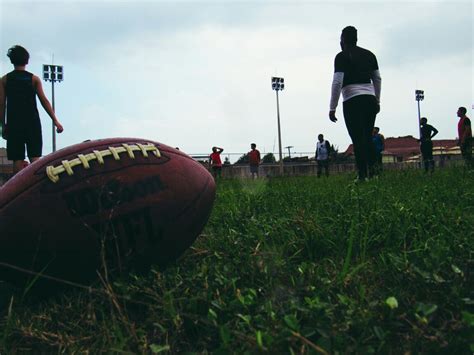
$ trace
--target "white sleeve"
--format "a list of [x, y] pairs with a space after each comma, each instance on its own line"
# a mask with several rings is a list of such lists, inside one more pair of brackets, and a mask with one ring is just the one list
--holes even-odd
[[343, 83], [344, 76], [344, 72], [335, 72], [333, 78], [331, 94], [330, 105], [330, 111], [336, 111], [336, 109], [340, 95]]
[[374, 70], [376, 71], [373, 71], [371, 76], [374, 87], [375, 95], [378, 103], [380, 103], [381, 89], [381, 83], [382, 81], [379, 70]]

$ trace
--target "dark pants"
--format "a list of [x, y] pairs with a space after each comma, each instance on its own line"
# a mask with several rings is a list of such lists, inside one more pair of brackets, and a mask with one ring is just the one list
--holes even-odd
[[344, 118], [348, 132], [352, 140], [358, 173], [358, 179], [365, 179], [372, 172], [375, 161], [375, 148], [372, 139], [372, 132], [374, 127], [376, 115], [378, 112], [378, 105], [374, 96], [370, 95], [359, 95], [348, 100], [343, 103]]
[[212, 166], [212, 172], [215, 179], [218, 178], [220, 178], [222, 174], [222, 167], [220, 166]]
[[467, 167], [469, 168], [473, 168], [474, 166], [473, 158], [472, 158], [473, 138], [468, 138], [465, 143], [461, 145], [461, 152], [462, 156], [465, 161]]
[[374, 168], [375, 174], [379, 174], [381, 173], [383, 169], [383, 165], [382, 152], [380, 151], [375, 151], [375, 163]]
[[322, 173], [322, 170], [324, 167], [326, 176], [329, 176], [329, 163], [328, 159], [324, 159], [326, 160], [317, 160], [317, 175], [318, 179], [320, 177]]
[[430, 168], [433, 173], [434, 169], [434, 163], [432, 149], [433, 151], [433, 145], [432, 141], [422, 141], [420, 147], [425, 170], [427, 173]]

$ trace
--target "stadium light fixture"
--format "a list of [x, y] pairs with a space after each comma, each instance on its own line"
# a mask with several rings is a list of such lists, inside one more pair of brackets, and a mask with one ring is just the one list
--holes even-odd
[[282, 90], [284, 90], [285, 86], [284, 82], [284, 78], [280, 77], [272, 77], [271, 79], [272, 85], [272, 89], [276, 91], [277, 111], [278, 136], [279, 144], [279, 159], [280, 173], [282, 176], [284, 171], [283, 168], [283, 161], [282, 150], [281, 133], [280, 120], [279, 103], [279, 99], [278, 92]]
[[[63, 66], [56, 65], [50, 64], [43, 64], [43, 78], [46, 82], [50, 81], [52, 84], [52, 108], [55, 113], [55, 105], [54, 84], [56, 82], [60, 82], [64, 80], [64, 75]], [[54, 122], [52, 124], [52, 149], [54, 153], [56, 150], [56, 134]]]
[[415, 89], [415, 98], [417, 102], [418, 108], [418, 120], [419, 134], [421, 140], [421, 118], [420, 105], [420, 101], [423, 101], [424, 99], [424, 91], [422, 90], [417, 89], [416, 91]]

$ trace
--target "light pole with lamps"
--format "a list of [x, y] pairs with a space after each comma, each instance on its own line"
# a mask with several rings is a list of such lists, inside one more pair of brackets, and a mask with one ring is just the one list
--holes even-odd
[[[64, 76], [63, 66], [56, 65], [50, 64], [43, 64], [43, 78], [46, 82], [51, 80], [52, 86], [52, 108], [55, 113], [55, 105], [54, 84], [56, 82], [60, 82], [63, 80]], [[54, 121], [52, 127], [52, 151], [55, 152], [56, 150], [56, 135]]]
[[415, 90], [415, 96], [418, 106], [418, 119], [419, 135], [421, 140], [421, 120], [420, 105], [420, 101], [423, 101], [424, 99], [424, 91], [422, 90]]
[[282, 145], [281, 138], [280, 118], [279, 105], [279, 98], [278, 93], [279, 91], [284, 89], [284, 78], [278, 77], [272, 77], [272, 89], [276, 91], [277, 111], [278, 132], [279, 148], [279, 159], [280, 173], [282, 176], [284, 171], [283, 168]]
[[284, 148], [287, 149], [288, 149], [289, 159], [291, 159], [291, 148], [295, 147], [293, 146], [288, 146]]

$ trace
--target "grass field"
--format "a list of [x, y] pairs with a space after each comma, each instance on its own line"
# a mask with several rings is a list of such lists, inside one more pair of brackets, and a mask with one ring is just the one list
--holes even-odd
[[98, 292], [74, 290], [52, 299], [34, 302], [29, 294], [0, 292], [0, 353], [28, 351], [58, 352], [179, 353], [183, 352], [244, 353], [432, 353], [471, 354], [474, 350], [474, 175], [462, 169], [437, 170], [431, 177], [420, 171], [388, 172], [379, 179], [361, 184], [352, 184], [352, 176], [342, 175], [326, 178], [305, 177], [250, 181], [219, 180], [215, 206], [209, 223], [194, 245], [179, 260], [164, 271], [155, 270], [145, 277], [130, 276], [105, 286], [94, 285]]

